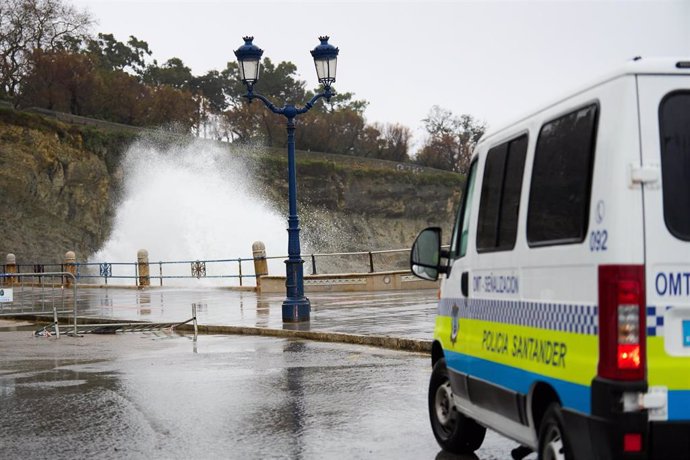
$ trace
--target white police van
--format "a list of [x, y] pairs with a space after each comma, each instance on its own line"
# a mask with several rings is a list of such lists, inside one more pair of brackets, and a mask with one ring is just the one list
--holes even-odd
[[448, 250], [441, 250], [441, 229], [432, 227], [421, 232], [412, 248], [411, 270], [423, 279], [441, 279], [438, 311], [435, 326], [428, 408], [435, 437], [445, 450], [463, 453], [475, 451], [482, 444], [486, 426], [520, 443], [512, 455], [517, 459], [534, 450], [541, 459], [690, 459], [690, 59], [635, 59], [622, 69], [504, 128], [482, 137], [475, 150]]

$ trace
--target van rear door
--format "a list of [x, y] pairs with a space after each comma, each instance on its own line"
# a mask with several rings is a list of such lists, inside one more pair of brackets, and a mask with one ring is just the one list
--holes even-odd
[[641, 165], [631, 165], [631, 187], [642, 187], [644, 203], [645, 268], [647, 307], [647, 379], [651, 393], [668, 391], [667, 408], [649, 412], [651, 420], [690, 420], [690, 313], [690, 74], [684, 74], [674, 68], [666, 75], [638, 75], [638, 102], [641, 148]]

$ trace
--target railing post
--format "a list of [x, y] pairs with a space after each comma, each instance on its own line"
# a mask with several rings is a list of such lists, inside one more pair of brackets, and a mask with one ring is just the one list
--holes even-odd
[[64, 256], [64, 270], [69, 273], [73, 275], [73, 277], [68, 276], [64, 277], [65, 282], [64, 283], [65, 287], [70, 288], [74, 282], [76, 284], [76, 255], [74, 251], [67, 251]]
[[141, 289], [150, 286], [150, 276], [149, 257], [147, 249], [140, 249], [137, 253], [138, 277], [138, 288]]
[[261, 276], [268, 275], [268, 269], [266, 257], [265, 243], [257, 241], [252, 244], [252, 251], [254, 263], [254, 269], [256, 280], [257, 291], [261, 292], [260, 291], [261, 285]]
[[57, 309], [55, 305], [53, 305], [53, 322], [56, 334], [56, 338], [60, 338], [59, 324], [58, 321]]
[[73, 334], [76, 338], [78, 336], [77, 319], [77, 287], [76, 280], [72, 286], [73, 290], [73, 313], [74, 317]]
[[240, 258], [238, 258], [239, 274], [239, 284], [241, 288], [243, 286], [243, 282], [242, 277], [243, 277], [242, 270], [242, 259]]
[[[9, 253], [6, 257], [5, 272], [9, 274], [13, 273], [17, 273], [16, 257], [15, 254]], [[8, 277], [6, 278], [8, 286], [13, 286], [17, 281], [16, 277]]]
[[370, 273], [374, 273], [374, 269], [373, 256], [371, 251], [368, 252], [370, 268]]
[[192, 303], [192, 314], [193, 318], [194, 336], [194, 340], [196, 340], [198, 334], [197, 315], [197, 305], [196, 303]]
[[316, 275], [317, 273], [316, 262], [315, 255], [313, 254], [311, 254], [312, 270], [312, 275]]
[[162, 262], [159, 262], [159, 275], [160, 285], [162, 288], [163, 284], [163, 280], [162, 267]]

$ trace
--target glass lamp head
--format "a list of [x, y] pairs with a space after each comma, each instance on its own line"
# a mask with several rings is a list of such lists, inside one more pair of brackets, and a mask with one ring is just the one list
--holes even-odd
[[321, 43], [311, 51], [315, 64], [318, 79], [320, 83], [327, 87], [336, 81], [337, 59], [339, 49], [328, 43], [329, 37], [327, 36], [321, 36], [319, 39]]
[[239, 48], [234, 52], [238, 60], [240, 76], [241, 80], [249, 87], [253, 86], [259, 79], [260, 61], [263, 51], [263, 50], [253, 44], [253, 38], [252, 36], [243, 37], [245, 44]]

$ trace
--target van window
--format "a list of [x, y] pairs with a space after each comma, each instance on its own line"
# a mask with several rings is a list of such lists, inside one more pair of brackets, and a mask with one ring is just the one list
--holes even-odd
[[527, 135], [499, 145], [489, 150], [486, 159], [480, 201], [477, 234], [477, 248], [478, 252], [509, 250], [513, 248], [516, 240], [519, 205], [527, 145]]
[[568, 114], [545, 124], [540, 131], [535, 153], [530, 192], [527, 225], [527, 239], [530, 246], [578, 243], [584, 240], [588, 225], [592, 170], [595, 149], [598, 106], [594, 104]]
[[661, 102], [659, 112], [662, 181], [664, 216], [667, 228], [675, 237], [690, 242], [690, 179], [690, 91], [669, 93]]
[[451, 243], [451, 254], [457, 257], [462, 257], [466, 255], [470, 213], [475, 181], [477, 165], [476, 159], [470, 166], [466, 185], [460, 208], [459, 209], [455, 225], [453, 237]]

